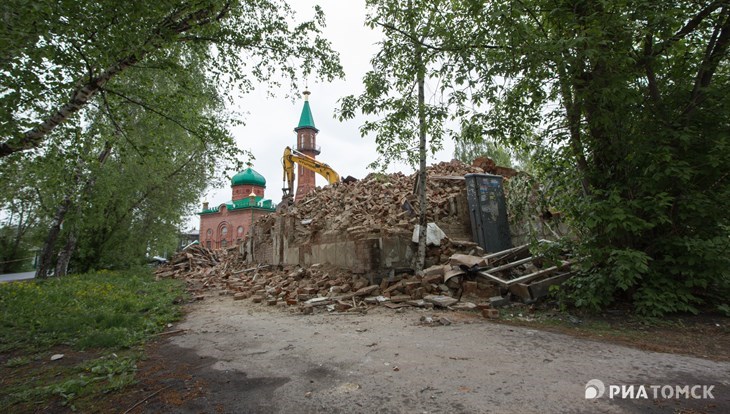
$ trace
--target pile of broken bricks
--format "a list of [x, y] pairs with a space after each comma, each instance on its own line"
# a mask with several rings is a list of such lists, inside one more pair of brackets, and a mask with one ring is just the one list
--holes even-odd
[[[485, 317], [494, 318], [500, 316], [497, 308], [509, 304], [511, 295], [526, 300], [533, 300], [551, 284], [560, 283], [570, 276], [570, 262], [566, 261], [554, 266], [541, 267], [540, 260], [531, 256], [527, 245], [484, 256], [457, 254], [451, 256], [448, 263], [427, 268], [419, 275], [401, 273], [374, 283], [364, 277], [333, 266], [316, 264], [307, 268], [297, 267], [254, 266], [246, 269], [240, 256], [235, 250], [219, 251], [217, 255], [202, 246], [182, 252], [167, 265], [157, 269], [157, 277], [173, 277], [185, 280], [195, 299], [203, 299], [207, 293], [233, 296], [234, 300], [249, 299], [253, 302], [269, 305], [295, 306], [306, 315], [322, 309], [331, 312], [366, 312], [369, 306], [380, 306], [392, 309], [407, 307], [448, 309], [453, 310], [480, 310]], [[532, 289], [532, 281], [540, 288]]]
[[[416, 178], [416, 173], [408, 176], [401, 173], [385, 174], [373, 173], [361, 180], [322, 187], [309, 193], [297, 204], [259, 219], [256, 224], [257, 228], [267, 229], [274, 225], [276, 217], [291, 217], [296, 221], [295, 240], [300, 243], [309, 240], [316, 235], [326, 232], [334, 232], [346, 234], [352, 239], [365, 238], [375, 230], [382, 234], [410, 234], [417, 222], [418, 201], [414, 194]], [[454, 214], [456, 198], [465, 198], [465, 188], [464, 175], [471, 173], [485, 173], [483, 168], [452, 160], [427, 167], [428, 182], [427, 191], [427, 221], [446, 221]]]

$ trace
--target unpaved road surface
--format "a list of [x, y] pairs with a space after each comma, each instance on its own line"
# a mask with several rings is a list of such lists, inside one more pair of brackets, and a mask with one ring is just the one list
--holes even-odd
[[[310, 316], [224, 297], [193, 304], [189, 315], [175, 329], [185, 329], [184, 334], [171, 337], [159, 345], [155, 358], [167, 358], [167, 368], [160, 371], [158, 385], [168, 387], [144, 401], [133, 412], [220, 413], [574, 413], [598, 412], [675, 413], [730, 413], [730, 364], [684, 356], [649, 352], [552, 333], [492, 323], [474, 314], [407, 309], [401, 313], [382, 308], [373, 308], [365, 315], [316, 313]], [[585, 386], [590, 379], [600, 379], [604, 384], [631, 385], [660, 385], [713, 385], [713, 399], [610, 399], [585, 400]], [[423, 325], [418, 320], [425, 315], [446, 316], [452, 325]], [[176, 368], [185, 374], [177, 379], [167, 376], [167, 370]]]

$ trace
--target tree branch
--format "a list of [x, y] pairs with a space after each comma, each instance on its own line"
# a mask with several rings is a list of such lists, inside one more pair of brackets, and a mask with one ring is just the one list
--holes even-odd
[[704, 90], [709, 86], [714, 75], [721, 61], [727, 57], [728, 48], [730, 45], [730, 9], [723, 7], [711, 39], [707, 46], [705, 56], [699, 67], [689, 102], [683, 111], [681, 115], [686, 116], [693, 112], [701, 103], [704, 99], [705, 95]]
[[410, 40], [414, 44], [416, 44], [428, 49], [445, 52], [457, 52], [472, 49], [509, 49], [509, 47], [496, 45], [476, 44], [472, 44], [461, 47], [449, 47], [441, 45], [433, 45], [412, 36], [406, 32], [390, 24], [376, 21], [375, 23], [385, 29], [390, 30], [402, 35]]
[[139, 62], [149, 54], [161, 48], [166, 40], [177, 40], [168, 38], [170, 34], [177, 36], [190, 30], [195, 27], [203, 26], [223, 18], [230, 10], [231, 2], [227, 1], [219, 12], [214, 14], [210, 8], [193, 11], [186, 16], [179, 20], [175, 19], [181, 14], [178, 12], [174, 12], [163, 19], [157, 28], [137, 50], [120, 59], [105, 69], [97, 77], [91, 77], [74, 91], [67, 102], [33, 128], [17, 136], [0, 143], [0, 159], [13, 153], [30, 149], [40, 146], [46, 136], [77, 112], [84, 108], [95, 95], [113, 78], [131, 66]]
[[171, 117], [168, 115], [152, 107], [141, 101], [128, 97], [121, 93], [111, 89], [105, 88], [104, 90], [109, 93], [117, 96], [125, 100], [130, 103], [137, 105], [173, 123], [200, 140], [201, 142], [205, 143], [205, 139], [196, 132], [197, 131], [192, 130], [186, 126], [180, 121]]
[[671, 37], [665, 40], [654, 49], [654, 56], [658, 56], [665, 52], [668, 48], [694, 31], [702, 22], [706, 18], [713, 12], [722, 6], [727, 6], [729, 2], [726, 0], [719, 0], [711, 3], [697, 14], [696, 16], [691, 19], [676, 33]]

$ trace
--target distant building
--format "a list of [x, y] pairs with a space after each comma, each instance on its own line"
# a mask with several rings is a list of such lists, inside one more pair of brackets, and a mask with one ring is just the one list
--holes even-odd
[[178, 251], [189, 245], [194, 242], [199, 241], [199, 231], [194, 228], [187, 230], [179, 232], [179, 238]]
[[[218, 249], [242, 243], [249, 232], [253, 222], [259, 217], [275, 211], [277, 206], [270, 200], [264, 199], [264, 193], [266, 186], [266, 179], [250, 167], [234, 176], [231, 181], [232, 195], [232, 200], [215, 207], [211, 207], [205, 202], [200, 213], [200, 231], [199, 240], [201, 244], [209, 248]], [[304, 90], [304, 104], [298, 125], [294, 130], [297, 135], [296, 150], [313, 158], [320, 154], [320, 148], [316, 143], [316, 136], [319, 131], [315, 126], [309, 103], [310, 92]], [[301, 200], [307, 193], [315, 190], [315, 172], [298, 165], [295, 201]]]
[[236, 174], [231, 180], [232, 200], [215, 207], [209, 207], [208, 203], [204, 202], [200, 214], [200, 242], [203, 246], [214, 249], [224, 248], [242, 243], [249, 231], [254, 221], [260, 217], [276, 210], [276, 205], [270, 200], [264, 199], [264, 193], [266, 186], [266, 179], [250, 167]]

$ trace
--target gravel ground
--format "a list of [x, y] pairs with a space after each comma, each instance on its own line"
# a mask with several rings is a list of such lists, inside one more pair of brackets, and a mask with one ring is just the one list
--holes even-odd
[[[187, 318], [173, 329], [185, 329], [183, 334], [171, 337], [159, 346], [152, 360], [167, 360], [166, 368], [157, 373], [166, 389], [137, 407], [134, 412], [317, 413], [609, 413], [726, 413], [730, 412], [730, 363], [645, 351], [547, 332], [492, 323], [472, 313], [443, 312], [408, 309], [401, 312], [375, 307], [366, 314], [329, 314], [325, 312], [304, 315], [279, 307], [270, 307], [219, 297], [192, 304]], [[586, 382], [597, 378], [605, 384], [647, 386], [649, 399], [585, 399]], [[649, 385], [696, 385], [713, 385], [713, 399], [654, 399]], [[421, 323], [421, 316], [446, 317], [450, 325]], [[178, 370], [176, 377], [165, 370]]]

